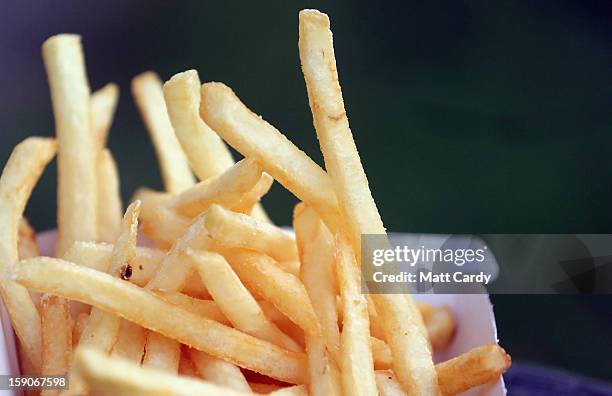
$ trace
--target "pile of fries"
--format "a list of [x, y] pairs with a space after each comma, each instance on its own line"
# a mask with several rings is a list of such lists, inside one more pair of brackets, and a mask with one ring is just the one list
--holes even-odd
[[[410, 295], [361, 294], [360, 235], [386, 233], [368, 185], [347, 119], [337, 73], [328, 16], [314, 9], [299, 12], [299, 51], [315, 128], [325, 160], [325, 171], [280, 132], [246, 107], [230, 88], [221, 83], [200, 83], [197, 72], [191, 70], [177, 74], [164, 84], [151, 71], [133, 78], [132, 92], [158, 155], [165, 192], [141, 188], [123, 214], [117, 167], [106, 143], [119, 93], [114, 83], [90, 94], [79, 36], [63, 34], [49, 38], [42, 46], [55, 117], [56, 138], [31, 137], [16, 146], [0, 178], [0, 271], [0, 291], [18, 338], [22, 374], [69, 375], [69, 390], [42, 390], [42, 395], [67, 394], [245, 395], [250, 394], [297, 395], [454, 395], [495, 380], [510, 366], [510, 358], [498, 344], [485, 345], [437, 365], [431, 355], [451, 342], [456, 325], [450, 310], [416, 303]], [[58, 153], [58, 211], [56, 257], [40, 257], [33, 230], [23, 217], [24, 208], [41, 172]], [[259, 202], [275, 179], [300, 199], [292, 217], [295, 237], [271, 223]], [[235, 164], [226, 143], [245, 157]]]

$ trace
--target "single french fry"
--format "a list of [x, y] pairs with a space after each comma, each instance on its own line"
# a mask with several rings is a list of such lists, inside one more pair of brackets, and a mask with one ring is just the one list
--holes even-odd
[[142, 364], [145, 367], [155, 368], [170, 373], [177, 374], [179, 365], [181, 348], [178, 342], [154, 331], [148, 331], [146, 337], [145, 352]]
[[99, 395], [130, 396], [138, 394], [144, 395], [205, 396], [216, 396], [220, 395], [235, 396], [243, 396], [250, 395], [250, 393], [239, 392], [193, 378], [181, 377], [150, 368], [145, 368], [121, 359], [108, 357], [94, 350], [88, 349], [80, 349], [76, 352], [74, 363], [79, 374], [84, 380], [94, 394]]
[[360, 292], [360, 277], [359, 268], [356, 264], [353, 251], [344, 236], [339, 236], [336, 241], [337, 246], [336, 271], [342, 301], [343, 317], [342, 331], [340, 341], [340, 367], [342, 375], [342, 385], [345, 394], [356, 395], [373, 395], [377, 394], [369, 329], [369, 320], [366, 300]]
[[[487, 344], [475, 348], [461, 355], [435, 366], [437, 372], [440, 389], [443, 396], [452, 396], [460, 394], [470, 389], [493, 381], [499, 378], [511, 365], [511, 357], [497, 344]], [[381, 396], [387, 395], [392, 396], [403, 396], [407, 395], [401, 388], [393, 372], [388, 371], [376, 371], [376, 378]]]
[[219, 205], [215, 204], [208, 208], [206, 222], [206, 228], [209, 234], [218, 244], [231, 248], [243, 248], [264, 253], [279, 261], [297, 260], [298, 258], [296, 242], [287, 232], [269, 223], [254, 218], [248, 215], [228, 210]]
[[163, 91], [169, 116], [178, 139], [189, 160], [192, 169], [199, 179], [203, 181], [222, 173], [235, 164], [234, 160], [228, 148], [221, 139], [199, 116], [200, 100], [200, 81], [196, 70], [189, 70], [175, 75], [163, 85]]
[[216, 321], [225, 325], [231, 325], [231, 323], [219, 308], [215, 301], [195, 298], [179, 292], [169, 292], [161, 290], [155, 290], [154, 293], [162, 298], [166, 301], [176, 305], [188, 311], [212, 320]]
[[79, 342], [84, 329], [89, 319], [89, 313], [85, 312], [79, 313], [74, 321], [74, 323], [72, 331], [72, 335], [73, 349], [77, 349], [76, 348]]
[[294, 385], [296, 386], [285, 387], [274, 391], [268, 394], [271, 396], [308, 396], [308, 388], [304, 385]]
[[92, 128], [98, 147], [102, 148], [106, 146], [109, 132], [117, 105], [119, 97], [119, 89], [117, 85], [113, 83], [108, 83], [103, 87], [92, 93], [90, 107], [91, 105], [91, 122]]
[[[110, 265], [108, 272], [112, 276], [127, 280], [132, 276], [132, 268], [136, 255], [136, 244], [138, 229], [138, 217], [140, 209], [140, 201], [134, 201], [127, 209], [124, 217], [122, 221], [120, 234], [113, 249]], [[93, 307], [90, 313], [89, 320], [81, 336], [79, 344], [88, 347], [100, 349], [106, 353], [110, 352], [117, 340], [121, 321], [121, 318], [114, 314], [95, 307]]]
[[240, 203], [243, 195], [254, 188], [262, 176], [262, 170], [260, 165], [254, 160], [246, 158], [234, 165], [225, 172], [217, 176], [205, 180], [175, 196], [168, 202], [168, 206], [183, 215], [192, 218], [198, 215], [215, 203], [228, 207], [233, 207]]
[[380, 396], [407, 396], [407, 395], [396, 380], [394, 375], [392, 371], [388, 370], [384, 371], [376, 371], [375, 375], [376, 377], [376, 381], [379, 393]]
[[[357, 263], [361, 263], [361, 236], [367, 234], [387, 234], [370, 190], [348, 122], [337, 72], [329, 20], [327, 15], [315, 10], [302, 10], [299, 15], [299, 40], [300, 56], [315, 127], [325, 162], [338, 202], [343, 224], [357, 259]], [[386, 340], [390, 347], [394, 358], [393, 368], [402, 387], [409, 393], [435, 395], [439, 393], [436, 375], [428, 342], [422, 329], [422, 321], [411, 296], [377, 294], [372, 296], [385, 327]]]
[[45, 41], [42, 47], [43, 58], [48, 78], [50, 88], [59, 147], [58, 156], [58, 236], [56, 255], [61, 256], [76, 240], [97, 241], [97, 182], [96, 171], [97, 147], [96, 138], [91, 128], [90, 89], [86, 74], [80, 35], [61, 34], [52, 37]]
[[338, 213], [338, 205], [330, 179], [324, 170], [320, 167], [276, 129], [251, 111], [243, 104], [230, 88], [221, 83], [204, 83], [201, 89], [201, 101], [200, 114], [206, 123], [212, 127], [227, 143], [246, 157], [257, 159], [266, 171], [287, 189], [316, 210], [332, 230], [337, 230], [339, 225]]
[[334, 361], [339, 362], [340, 338], [336, 297], [338, 293], [336, 285], [335, 270], [334, 266], [336, 253], [333, 237], [314, 210], [299, 203], [294, 210], [294, 217], [293, 224], [302, 262], [301, 269], [301, 278], [312, 302], [314, 309], [322, 328], [322, 332], [327, 349]]
[[[71, 262], [103, 272], [108, 272], [110, 265], [114, 245], [110, 244], [89, 242], [76, 242], [69, 251], [65, 254], [64, 259]], [[132, 268], [132, 274], [129, 281], [139, 286], [143, 286], [147, 284], [157, 271], [161, 262], [166, 257], [166, 252], [156, 249], [144, 247], [136, 247], [136, 256]]]
[[251, 389], [242, 372], [236, 365], [211, 356], [203, 352], [193, 349], [189, 349], [191, 359], [201, 377], [209, 382], [241, 392], [250, 393]]
[[135, 363], [140, 364], [143, 357], [147, 331], [140, 326], [130, 321], [121, 318], [121, 323], [115, 344], [112, 349], [111, 356], [114, 357], [122, 358]]
[[296, 277], [278, 267], [272, 258], [258, 252], [234, 250], [223, 252], [226, 258], [240, 279], [251, 292], [260, 296], [272, 303], [278, 309], [306, 332], [313, 335], [321, 335], [321, 329], [308, 295], [301, 281]]
[[147, 290], [104, 273], [55, 258], [40, 257], [20, 261], [11, 267], [7, 277], [12, 277], [18, 283], [28, 288], [60, 295], [68, 299], [82, 302], [113, 313], [140, 325], [214, 356], [231, 362], [241, 367], [290, 383], [307, 383], [307, 368], [304, 354], [288, 351], [274, 345], [218, 323], [189, 312], [156, 296]]
[[25, 217], [22, 217], [19, 222], [18, 229], [18, 257], [21, 259], [39, 256], [40, 254], [39, 247], [36, 238], [36, 234], [34, 230]]
[[121, 199], [120, 188], [119, 175], [117, 167], [112, 155], [108, 149], [103, 149], [98, 156], [96, 166], [96, 173], [98, 180], [98, 196], [97, 203], [98, 225], [98, 231], [99, 241], [113, 243], [119, 235], [123, 210]]
[[466, 353], [435, 366], [438, 374], [440, 390], [444, 396], [460, 394], [476, 386], [484, 384], [495, 380], [509, 368], [511, 364], [511, 358], [498, 344], [488, 344], [473, 349]]
[[[66, 301], [59, 297], [54, 295], [44, 294], [41, 298], [40, 308], [41, 316], [42, 350], [42, 362], [41, 375], [45, 376], [54, 375], [67, 375], [72, 353], [72, 330], [70, 326], [70, 314], [69, 305]], [[46, 389], [41, 391], [41, 396], [51, 396], [59, 394], [60, 390]]]
[[262, 208], [259, 202], [264, 195], [267, 194], [271, 187], [274, 179], [267, 173], [263, 172], [261, 178], [253, 188], [242, 196], [240, 202], [230, 208], [231, 210], [242, 213], [250, 214], [254, 217], [262, 221], [271, 222], [266, 213]]
[[146, 188], [140, 188], [134, 195], [134, 200], [140, 200], [143, 202], [141, 214], [142, 233], [163, 247], [169, 247], [184, 233], [189, 226], [191, 220], [184, 216], [180, 215], [166, 206], [170, 198], [169, 194], [160, 193]]
[[321, 336], [307, 336], [305, 341], [308, 359], [308, 366], [310, 379], [309, 384], [310, 394], [313, 396], [342, 395], [341, 378], [339, 370], [336, 364], [330, 357], [326, 348], [325, 339]]
[[223, 256], [212, 252], [199, 252], [188, 249], [185, 253], [191, 259], [203, 282], [217, 304], [219, 308], [235, 328], [251, 335], [267, 341], [289, 350], [299, 352], [304, 351], [301, 347], [267, 318], [255, 299], [242, 283], [239, 278]]
[[[18, 230], [24, 209], [32, 190], [45, 167], [54, 156], [57, 148], [56, 142], [52, 139], [45, 138], [31, 137], [18, 144], [13, 150], [2, 172], [0, 179], [0, 227], [3, 231], [0, 240], [0, 270], [5, 270], [10, 263], [14, 263], [19, 258], [18, 245]], [[41, 339], [40, 316], [35, 304], [26, 289], [7, 278], [3, 277], [0, 280], [0, 294], [10, 316], [13, 327], [36, 373], [41, 371]]]
[[162, 89], [162, 82], [156, 73], [149, 71], [136, 76], [132, 81], [132, 93], [151, 138], [158, 158], [165, 190], [171, 193], [178, 193], [189, 188], [194, 185], [195, 179], [189, 167], [187, 158], [178, 141], [168, 115]]
[[150, 290], [180, 291], [193, 271], [193, 266], [190, 261], [184, 259], [184, 254], [187, 249], [206, 249], [210, 244], [210, 238], [208, 238], [205, 228], [206, 213], [203, 213], [194, 219], [185, 232], [180, 238], [176, 240], [169, 252], [160, 265], [159, 270], [146, 286]]

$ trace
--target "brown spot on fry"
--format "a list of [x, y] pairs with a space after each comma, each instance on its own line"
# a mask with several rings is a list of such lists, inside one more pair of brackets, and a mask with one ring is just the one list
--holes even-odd
[[131, 265], [128, 264], [121, 267], [120, 274], [121, 279], [126, 280], [126, 281], [130, 279], [132, 275], [132, 269]]

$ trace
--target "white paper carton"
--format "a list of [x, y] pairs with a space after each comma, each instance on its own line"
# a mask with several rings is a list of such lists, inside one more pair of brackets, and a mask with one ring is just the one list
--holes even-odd
[[[497, 334], [493, 309], [487, 294], [464, 295], [443, 295], [424, 294], [414, 296], [418, 300], [436, 306], [449, 305], [457, 320], [457, 331], [451, 346], [436, 354], [435, 358], [436, 362], [444, 361], [461, 354], [475, 347], [488, 343], [497, 342]], [[0, 374], [19, 374], [15, 338], [6, 310], [2, 304], [1, 308], [2, 320], [0, 350]], [[500, 396], [507, 395], [502, 378], [497, 382], [476, 388], [464, 394], [471, 396]], [[428, 235], [406, 235], [406, 238], [418, 238], [428, 246], [434, 246], [444, 241], [444, 236]], [[45, 251], [44, 247], [50, 245], [44, 241], [49, 238], [49, 234], [44, 233], [39, 236], [39, 241], [42, 248], [41, 255], [52, 255], [51, 251]], [[0, 391], [0, 395], [20, 395], [22, 392], [12, 391]]]

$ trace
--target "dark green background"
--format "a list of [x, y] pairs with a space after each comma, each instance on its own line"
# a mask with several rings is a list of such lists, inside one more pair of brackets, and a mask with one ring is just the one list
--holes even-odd
[[[297, 11], [302, 8], [320, 8], [331, 16], [338, 67], [349, 118], [375, 196], [388, 229], [399, 232], [475, 233], [612, 233], [612, 157], [612, 86], [610, 76], [612, 61], [611, 2], [530, 1], [512, 2], [470, 1], [344, 2], [65, 1], [5, 1], [0, 12], [0, 159], [3, 163], [16, 143], [30, 134], [53, 135], [53, 119], [39, 46], [47, 36], [61, 32], [82, 33], [92, 89], [111, 81], [120, 83], [122, 96], [109, 142], [121, 168], [123, 193], [126, 200], [138, 186], [162, 187], [153, 151], [129, 93], [129, 79], [147, 69], [157, 70], [164, 79], [188, 68], [197, 68], [203, 80], [223, 81], [235, 89], [244, 102], [278, 128], [320, 164], [321, 159], [311, 121], [297, 50]], [[494, 297], [502, 342], [517, 361], [533, 360], [608, 379], [612, 372], [610, 336], [612, 301], [609, 297]], [[53, 166], [36, 190], [26, 213], [39, 230], [55, 227], [55, 175]], [[264, 202], [276, 223], [288, 224], [295, 199], [276, 184]]]

